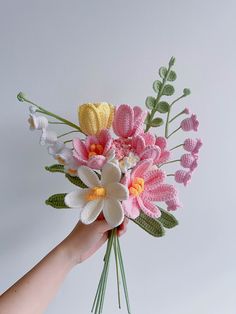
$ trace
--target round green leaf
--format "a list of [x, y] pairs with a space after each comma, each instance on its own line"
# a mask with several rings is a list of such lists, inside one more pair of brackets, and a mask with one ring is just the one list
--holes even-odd
[[174, 71], [170, 71], [170, 72], [167, 79], [169, 81], [175, 81], [177, 77], [176, 72]]
[[191, 94], [191, 90], [187, 88], [186, 87], [183, 91], [183, 93], [186, 97], [187, 96]]
[[157, 93], [158, 93], [162, 85], [161, 81], [157, 80], [155, 82], [154, 80], [153, 86], [153, 90]]
[[168, 84], [164, 86], [163, 93], [161, 94], [168, 96], [170, 96], [174, 94], [174, 90], [175, 91], [173, 86]]
[[148, 124], [150, 120], [150, 114], [149, 111], [145, 119], [144, 124]]
[[145, 103], [148, 109], [153, 109], [155, 107], [156, 99], [154, 97], [150, 96], [149, 95], [146, 99]]
[[170, 107], [168, 103], [163, 101], [161, 102], [159, 102], [157, 106], [157, 111], [161, 113], [167, 113], [169, 111], [169, 107]]
[[166, 76], [167, 72], [167, 68], [165, 67], [161, 67], [159, 70], [159, 74], [161, 78], [164, 78]]
[[156, 118], [151, 121], [151, 126], [154, 127], [158, 127], [162, 125], [163, 125], [164, 122], [162, 118]]

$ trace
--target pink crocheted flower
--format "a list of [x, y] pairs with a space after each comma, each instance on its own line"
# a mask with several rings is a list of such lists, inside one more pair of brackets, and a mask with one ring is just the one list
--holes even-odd
[[175, 173], [175, 181], [178, 183], [183, 183], [185, 187], [191, 180], [191, 171], [177, 170]]
[[93, 169], [101, 169], [107, 160], [107, 155], [111, 147], [112, 143], [112, 138], [108, 130], [104, 128], [98, 136], [87, 136], [84, 142], [81, 139], [77, 138], [73, 140], [73, 145], [74, 149], [73, 154], [77, 161], [81, 165], [85, 165]]
[[187, 168], [189, 168], [192, 172], [198, 165], [197, 161], [198, 157], [197, 155], [187, 154], [183, 154], [180, 159], [180, 163], [182, 167]]
[[185, 118], [187, 119], [182, 120], [181, 125], [180, 125], [183, 131], [189, 131], [193, 130], [196, 131], [198, 130], [199, 122], [197, 119], [197, 116], [194, 114], [192, 114], [190, 118]]
[[161, 149], [161, 153], [158, 160], [156, 160], [156, 163], [159, 164], [163, 163], [168, 161], [170, 157], [170, 152], [171, 151], [167, 150], [167, 140], [163, 137], [157, 137], [155, 141], [155, 145], [159, 147]]
[[113, 122], [113, 126], [114, 132], [117, 136], [125, 138], [131, 137], [138, 134], [142, 132], [143, 126], [144, 121], [146, 116], [146, 112], [141, 109], [140, 107], [136, 106], [132, 108], [130, 105], [126, 104], [121, 104], [123, 105], [119, 105], [116, 109], [114, 118]]
[[195, 139], [187, 138], [184, 142], [183, 148], [187, 151], [190, 152], [195, 155], [196, 154], [198, 154], [199, 150], [203, 144], [201, 140], [202, 139]]
[[141, 133], [134, 137], [133, 136], [131, 144], [132, 146], [133, 152], [138, 155], [141, 160], [150, 159], [152, 159], [155, 163], [159, 160], [161, 153], [161, 148], [156, 145], [155, 144], [155, 138], [151, 133], [147, 132], [145, 133]]
[[176, 209], [182, 206], [180, 202], [178, 197], [176, 195], [176, 197], [170, 200], [166, 201], [167, 209], [169, 211], [173, 211], [178, 210]]
[[165, 184], [163, 183], [166, 177], [165, 172], [159, 169], [153, 168], [153, 161], [149, 159], [139, 162], [135, 168], [130, 172], [126, 173], [122, 180], [123, 184], [128, 187], [129, 191], [129, 196], [128, 200], [123, 201], [122, 204], [126, 215], [131, 218], [134, 219], [139, 216], [141, 210], [147, 215], [154, 218], [160, 217], [161, 213], [158, 207], [153, 204], [154, 201], [163, 202], [173, 199], [177, 195], [177, 191], [173, 185]]

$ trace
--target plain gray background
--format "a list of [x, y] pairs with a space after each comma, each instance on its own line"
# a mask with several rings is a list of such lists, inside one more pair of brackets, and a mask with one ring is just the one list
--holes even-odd
[[[117, 104], [126, 102], [143, 106], [146, 96], [152, 95], [152, 81], [157, 78], [158, 67], [167, 63], [172, 54], [177, 58], [176, 69], [178, 79], [175, 84], [177, 95], [186, 87], [190, 87], [193, 94], [178, 105], [181, 109], [187, 106], [197, 113], [201, 123], [199, 135], [203, 138], [204, 146], [201, 152], [200, 167], [194, 174], [192, 183], [186, 189], [181, 188], [180, 193], [184, 208], [175, 213], [181, 224], [161, 239], [152, 238], [130, 222], [128, 232], [122, 242], [132, 309], [134, 314], [236, 314], [236, 265], [235, 227], [236, 215], [235, 186], [235, 75], [236, 68], [235, 19], [236, 1], [112, 1], [10, 1], [1, 1], [0, 15], [1, 139], [1, 208], [0, 231], [0, 291], [4, 291], [34, 265], [51, 249], [68, 234], [77, 221], [78, 215], [76, 211], [58, 211], [44, 205], [44, 201], [51, 193], [72, 191], [73, 187], [59, 175], [52, 175], [44, 171], [43, 167], [53, 162], [45, 150], [38, 145], [38, 134], [28, 132], [26, 104], [16, 101], [16, 93], [21, 90], [46, 107], [76, 122], [76, 108], [78, 103], [103, 100]], [[46, 314], [78, 313], [89, 314], [102, 266], [103, 249], [95, 256], [71, 272], [48, 309]], [[103, 313], [126, 313], [124, 301], [121, 312], [117, 308], [115, 277], [115, 269], [113, 264]], [[178, 144], [183, 138], [180, 132], [173, 140]]]

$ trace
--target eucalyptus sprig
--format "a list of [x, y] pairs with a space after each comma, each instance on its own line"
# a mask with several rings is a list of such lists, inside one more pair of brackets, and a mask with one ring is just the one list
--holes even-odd
[[[24, 93], [20, 92], [17, 96], [17, 98], [19, 101], [28, 103], [36, 107], [38, 109], [35, 111], [51, 117], [55, 119], [60, 121], [60, 123], [65, 124], [75, 129], [79, 132], [83, 133], [79, 126], [64, 118], [60, 116], [48, 111], [42, 107], [38, 105], [32, 101], [28, 99]], [[59, 122], [48, 122], [51, 123], [56, 124]]]
[[148, 96], [145, 103], [148, 109], [152, 110], [148, 113], [146, 121], [146, 132], [152, 127], [157, 127], [163, 125], [164, 123], [163, 119], [159, 117], [154, 118], [157, 112], [162, 113], [168, 113], [169, 111], [169, 106], [168, 102], [164, 101], [160, 101], [162, 96], [170, 96], [174, 94], [175, 90], [172, 84], [167, 83], [168, 81], [170, 82], [175, 81], [177, 77], [176, 73], [172, 69], [175, 63], [175, 58], [173, 57], [169, 60], [168, 68], [162, 66], [159, 70], [159, 75], [162, 80], [155, 80], [153, 84], [153, 89], [157, 94], [156, 98], [151, 96]]

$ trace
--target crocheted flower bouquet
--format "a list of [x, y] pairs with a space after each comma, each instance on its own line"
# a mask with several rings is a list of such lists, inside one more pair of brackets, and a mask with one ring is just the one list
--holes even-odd
[[[80, 219], [85, 224], [90, 224], [101, 217], [107, 221], [113, 229], [110, 233], [105, 256], [103, 269], [92, 309], [96, 313], [102, 313], [112, 247], [114, 248], [118, 291], [118, 303], [121, 308], [120, 285], [122, 281], [128, 313], [131, 313], [123, 261], [117, 232], [117, 228], [126, 217], [155, 237], [163, 236], [166, 228], [173, 228], [178, 224], [177, 220], [170, 212], [181, 206], [177, 192], [176, 183], [187, 185], [198, 163], [198, 153], [202, 143], [200, 139], [187, 138], [179, 144], [169, 149], [169, 139], [178, 131], [197, 131], [199, 123], [195, 114], [190, 114], [188, 107], [180, 111], [172, 117], [171, 113], [177, 102], [190, 94], [190, 90], [185, 88], [182, 95], [170, 102], [162, 97], [173, 95], [175, 91], [170, 82], [176, 81], [176, 73], [172, 68], [176, 60], [172, 56], [167, 67], [160, 67], [159, 72], [160, 79], [153, 82], [153, 89], [157, 96], [147, 96], [146, 101], [147, 112], [138, 106], [131, 106], [127, 104], [122, 104], [116, 107], [107, 103], [87, 103], [78, 107], [79, 126], [49, 111], [31, 101], [22, 93], [17, 94], [18, 100], [31, 104], [29, 119], [30, 129], [40, 131], [40, 143], [47, 146], [48, 152], [57, 162], [53, 165], [45, 168], [49, 171], [61, 173], [76, 187], [72, 192], [52, 195], [47, 199], [46, 204], [56, 208], [77, 208], [80, 212]], [[58, 124], [65, 127], [71, 127], [70, 131], [60, 135], [50, 129], [49, 126]], [[182, 115], [187, 115], [170, 134], [169, 129]], [[180, 158], [172, 158], [180, 148], [185, 151]], [[170, 171], [171, 164], [177, 166], [177, 170]], [[54, 121], [49, 121], [44, 115], [51, 117]], [[158, 127], [163, 126], [163, 135]], [[149, 131], [154, 127], [154, 132]], [[82, 134], [82, 139], [77, 135]]]

